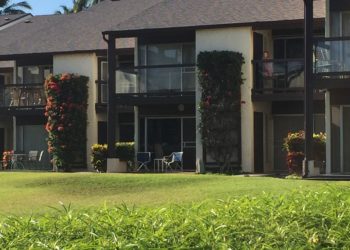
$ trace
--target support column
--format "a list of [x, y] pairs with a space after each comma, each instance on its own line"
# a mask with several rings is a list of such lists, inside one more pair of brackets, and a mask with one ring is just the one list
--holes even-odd
[[203, 156], [203, 146], [202, 141], [201, 134], [199, 130], [199, 126], [201, 119], [201, 115], [198, 108], [201, 101], [202, 90], [201, 89], [198, 82], [198, 78], [196, 81], [196, 173], [205, 173], [204, 159]]
[[[135, 156], [136, 158], [136, 154], [139, 150], [140, 143], [139, 132], [139, 108], [138, 106], [134, 106], [134, 140]], [[146, 134], [146, 131], [145, 132]]]
[[116, 67], [116, 59], [115, 36], [109, 34], [108, 39], [108, 93], [107, 116], [107, 132], [108, 154], [108, 158], [111, 159], [116, 158], [115, 146], [116, 138], [116, 108], [115, 104], [116, 82], [116, 73], [115, 75]]
[[13, 134], [13, 150], [16, 151], [17, 149], [17, 132], [16, 117], [14, 116], [12, 117], [13, 123], [12, 122], [13, 126], [13, 130], [12, 128]]
[[304, 35], [305, 61], [304, 88], [305, 95], [304, 98], [304, 119], [305, 141], [305, 156], [303, 172], [303, 177], [307, 177], [309, 173], [309, 165], [313, 167], [313, 159], [314, 161], [313, 151], [313, 89], [312, 75], [313, 67], [313, 0], [304, 0]]
[[332, 133], [331, 135], [332, 117], [331, 111], [330, 92], [328, 91], [326, 91], [325, 96], [325, 118], [326, 138], [326, 174], [331, 174], [331, 164], [332, 160], [331, 151], [332, 146], [331, 143], [331, 139]]

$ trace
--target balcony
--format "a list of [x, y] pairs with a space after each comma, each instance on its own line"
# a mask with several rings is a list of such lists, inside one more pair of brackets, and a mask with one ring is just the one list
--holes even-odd
[[317, 88], [325, 88], [346, 87], [350, 87], [349, 80], [350, 82], [350, 37], [334, 37], [330, 38], [319, 38], [315, 39], [314, 44], [314, 67], [313, 76], [316, 89]]
[[[195, 79], [196, 81], [195, 64], [184, 65], [168, 65], [146, 66], [138, 66], [131, 68], [120, 68], [116, 70], [116, 99], [117, 103], [126, 104], [162, 103], [163, 102], [168, 103], [172, 102], [176, 103], [180, 101], [184, 103], [188, 102], [195, 103]], [[107, 83], [104, 81], [99, 81], [99, 90], [98, 99], [99, 103], [107, 103]]]
[[6, 108], [9, 110], [15, 109], [18, 110], [24, 109], [22, 110], [37, 109], [42, 109], [46, 102], [43, 84], [13, 84], [9, 85], [4, 85], [0, 90], [0, 108]]
[[304, 78], [304, 59], [272, 59], [270, 60], [253, 60], [254, 83], [254, 87], [252, 91], [252, 97], [253, 101], [265, 101], [269, 100], [273, 101], [290, 100], [298, 100], [303, 98]]

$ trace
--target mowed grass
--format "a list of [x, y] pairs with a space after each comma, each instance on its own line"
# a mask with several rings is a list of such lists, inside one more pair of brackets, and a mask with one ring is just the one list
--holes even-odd
[[73, 208], [81, 208], [100, 207], [106, 205], [111, 206], [125, 204], [129, 206], [156, 207], [174, 204], [185, 204], [194, 203], [239, 197], [247, 195], [253, 197], [258, 196], [265, 192], [269, 194], [280, 194], [287, 193], [293, 190], [304, 190], [317, 191], [326, 186], [341, 186], [350, 187], [350, 182], [335, 182], [290, 180], [266, 177], [252, 177], [234, 176], [183, 174], [106, 174], [84, 173], [37, 173], [1, 172], [0, 177], [0, 216], [35, 214], [50, 211], [52, 206], [57, 207], [60, 202], [66, 205], [71, 204]]

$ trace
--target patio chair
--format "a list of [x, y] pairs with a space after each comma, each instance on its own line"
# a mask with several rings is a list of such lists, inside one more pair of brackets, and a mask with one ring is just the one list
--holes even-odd
[[170, 170], [173, 171], [177, 169], [181, 171], [183, 171], [183, 152], [174, 152], [168, 156], [164, 157], [165, 172], [166, 171]]
[[148, 166], [147, 166], [151, 161], [151, 152], [138, 152], [137, 155], [137, 162], [138, 166], [137, 168], [137, 172], [141, 170], [142, 168], [147, 171], [149, 171]]

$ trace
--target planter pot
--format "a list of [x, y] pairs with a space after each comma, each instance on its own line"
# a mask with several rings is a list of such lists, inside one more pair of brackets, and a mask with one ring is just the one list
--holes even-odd
[[107, 173], [126, 173], [127, 171], [127, 162], [123, 161], [120, 161], [119, 158], [110, 158], [108, 159], [107, 160]]

